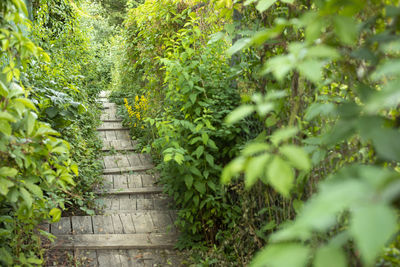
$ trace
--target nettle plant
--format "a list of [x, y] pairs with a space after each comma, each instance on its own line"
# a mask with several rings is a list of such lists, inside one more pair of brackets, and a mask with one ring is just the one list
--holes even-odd
[[[343, 154], [329, 176], [318, 184], [318, 191], [299, 208], [295, 219], [286, 223], [270, 236], [267, 246], [258, 253], [252, 262], [252, 266], [309, 266], [311, 262], [316, 267], [358, 265], [372, 266], [385, 247], [392, 241], [398, 228], [398, 216], [394, 203], [400, 195], [399, 163], [400, 159], [400, 132], [398, 127], [400, 74], [400, 42], [398, 37], [400, 28], [400, 14], [399, 1], [345, 1], [335, 0], [301, 1], [247, 0], [244, 5], [254, 3], [259, 12], [273, 14], [276, 8], [281, 13], [272, 25], [236, 42], [228, 52], [234, 53], [246, 48], [284, 39], [288, 32], [295, 33], [298, 38], [294, 41], [286, 40], [285, 49], [267, 58], [263, 68], [264, 75], [278, 82], [275, 87], [266, 87], [266, 95], [254, 94], [251, 103], [242, 106], [230, 114], [226, 120], [230, 123], [235, 123], [255, 112], [269, 125], [270, 114], [279, 115], [281, 105], [287, 95], [292, 95], [292, 88], [278, 90], [279, 84], [290, 84], [297, 78], [300, 93], [294, 102], [308, 101], [305, 114], [298, 113], [285, 127], [279, 127], [271, 134], [264, 133], [244, 147], [240, 155], [224, 168], [221, 181], [227, 183], [240, 173], [244, 173], [246, 187], [252, 187], [258, 179], [269, 185], [286, 197], [290, 197], [300, 180], [309, 178], [322, 161], [316, 159], [334, 153], [344, 147], [358, 147], [354, 154]], [[317, 132], [310, 130], [317, 124], [324, 126]], [[285, 14], [295, 14], [298, 10], [297, 17], [291, 18]], [[336, 93], [338, 87], [347, 93]]]
[[2, 245], [0, 249], [0, 262], [8, 266], [30, 266], [43, 264], [40, 258], [40, 242], [38, 231], [43, 235], [50, 236], [45, 232], [37, 229], [38, 224], [51, 217], [53, 221], [59, 220], [64, 202], [60, 195], [62, 191], [66, 192], [74, 183], [73, 176], [78, 174], [77, 165], [72, 162], [69, 156], [69, 143], [57, 137], [59, 133], [52, 129], [49, 125], [38, 120], [36, 107], [28, 98], [29, 93], [20, 81], [20, 74], [24, 72], [32, 59], [47, 61], [49, 57], [23, 34], [30, 26], [30, 22], [26, 19], [28, 15], [24, 2], [19, 0], [13, 1], [3, 1], [0, 5], [0, 43], [2, 47], [0, 58], [2, 69], [0, 76], [0, 241]]

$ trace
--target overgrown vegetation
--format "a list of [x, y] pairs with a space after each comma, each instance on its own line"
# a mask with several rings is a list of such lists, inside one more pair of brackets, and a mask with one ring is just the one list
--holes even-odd
[[[274, 0], [220, 1], [163, 1], [128, 2], [129, 9], [122, 33], [115, 40], [113, 79], [112, 86], [116, 102], [127, 99], [121, 112], [146, 151], [152, 151], [159, 160], [158, 168], [167, 192], [173, 196], [180, 211], [177, 223], [183, 232], [180, 245], [184, 247], [215, 246], [202, 260], [203, 264], [229, 265], [282, 266], [306, 266], [311, 263], [316, 266], [371, 266], [378, 260], [380, 266], [396, 266], [399, 262], [398, 217], [396, 204], [399, 194], [399, 160], [398, 99], [399, 14], [398, 1], [339, 1]], [[139, 106], [140, 96], [146, 96], [149, 107], [144, 114], [134, 117], [128, 107]], [[251, 261], [252, 255], [266, 244], [264, 249]]]
[[[91, 47], [101, 42], [84, 28], [91, 16], [82, 11], [79, 3], [64, 0], [44, 1], [40, 0], [29, 1], [32, 13], [29, 14], [24, 2], [20, 0], [7, 1], [0, 2], [0, 22], [1, 26], [0, 41], [1, 47], [0, 60], [2, 72], [0, 76], [0, 115], [0, 240], [0, 263], [7, 266], [30, 266], [43, 264], [43, 252], [41, 248], [41, 237], [52, 238], [49, 234], [39, 229], [38, 225], [43, 222], [59, 220], [63, 210], [70, 214], [84, 213], [93, 214], [94, 202], [93, 187], [100, 183], [101, 166], [97, 158], [100, 144], [95, 131], [99, 123], [99, 105], [94, 101], [98, 93], [110, 80], [104, 80], [104, 73], [109, 73], [103, 59], [103, 49]], [[107, 70], [100, 70], [101, 65]]]

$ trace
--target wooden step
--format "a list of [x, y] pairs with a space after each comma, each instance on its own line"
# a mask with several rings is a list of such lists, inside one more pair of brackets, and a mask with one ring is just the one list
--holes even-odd
[[66, 249], [84, 249], [86, 250], [101, 249], [172, 249], [177, 241], [177, 234], [164, 234], [152, 233], [146, 234], [140, 233], [138, 234], [100, 234], [92, 235], [94, 234], [71, 235], [58, 235], [56, 240], [52, 245], [53, 248]]
[[121, 122], [124, 120], [120, 119], [116, 119], [118, 118], [114, 119], [105, 119], [101, 121], [103, 122]]
[[112, 189], [108, 189], [100, 191], [99, 191], [96, 193], [103, 194], [121, 195], [130, 194], [156, 194], [164, 192], [162, 187], [143, 187], [141, 188], [130, 188]]
[[142, 171], [150, 170], [150, 169], [154, 168], [154, 165], [141, 165], [137, 166], [126, 167], [118, 168], [103, 169], [103, 174], [120, 174], [129, 172]]
[[125, 127], [117, 127], [113, 128], [97, 128], [97, 131], [114, 131], [125, 130], [129, 130], [129, 128]]
[[119, 151], [134, 151], [137, 146], [137, 141], [129, 140], [103, 140], [103, 144], [102, 151], [108, 151], [112, 150]]

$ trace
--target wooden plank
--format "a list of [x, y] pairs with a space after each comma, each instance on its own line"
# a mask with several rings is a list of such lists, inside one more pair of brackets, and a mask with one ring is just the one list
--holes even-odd
[[123, 267], [129, 267], [131, 266], [129, 261], [129, 257], [127, 253], [127, 250], [119, 250], [118, 252], [120, 259], [120, 266]]
[[131, 188], [139, 188], [143, 186], [142, 182], [141, 175], [137, 175], [131, 174], [132, 175], [128, 175], [128, 187]]
[[97, 253], [97, 258], [99, 265], [99, 267], [103, 267], [120, 266], [120, 258], [117, 250], [98, 250]]
[[72, 224], [72, 233], [75, 234], [93, 234], [92, 220], [90, 216], [74, 216], [71, 218]]
[[148, 165], [153, 164], [152, 158], [150, 154], [145, 153], [143, 154], [139, 154], [139, 157], [143, 165]]
[[114, 229], [114, 233], [117, 234], [121, 234], [125, 233], [123, 231], [123, 227], [122, 222], [119, 215], [117, 214], [115, 215], [111, 215], [113, 225]]
[[112, 155], [113, 156], [104, 156], [103, 160], [105, 168], [110, 169], [114, 168], [118, 168], [117, 161], [116, 162], [116, 157]]
[[108, 189], [113, 189], [114, 187], [114, 180], [112, 175], [103, 175], [103, 188]]
[[148, 175], [144, 174], [146, 175], [141, 175], [143, 187], [150, 187], [154, 186], [155, 182], [156, 184], [156, 179], [152, 175]]
[[113, 189], [103, 190], [99, 191], [99, 193], [104, 194], [121, 195], [132, 194], [158, 194], [163, 192], [163, 188], [161, 187], [140, 187], [138, 188], [124, 188], [126, 189], [121, 188], [117, 189], [118, 188]]
[[[173, 234], [164, 234], [152, 233], [148, 234], [142, 233], [138, 233], [134, 234], [103, 234], [65, 235], [58, 235], [56, 241], [52, 245], [53, 248], [71, 249], [79, 249], [79, 248], [88, 250], [91, 249], [159, 249], [169, 249], [173, 248], [177, 240], [177, 235]], [[97, 251], [98, 255], [99, 257], [99, 251]]]
[[55, 235], [71, 234], [71, 222], [70, 217], [62, 217], [59, 222], [51, 224], [50, 229], [51, 227], [51, 233]]
[[133, 213], [131, 214], [132, 218], [132, 222], [133, 221], [136, 232], [137, 233], [149, 233], [153, 231], [154, 230], [154, 226], [152, 221], [151, 218], [150, 214], [146, 213]]
[[157, 211], [159, 212], [150, 212], [150, 213], [154, 227], [154, 231], [158, 233], [165, 233], [174, 232], [175, 230], [172, 220], [168, 212], [163, 212]]
[[97, 253], [96, 250], [86, 250], [76, 249], [74, 252], [75, 258], [79, 259], [77, 260], [83, 265], [81, 266], [94, 267], [98, 267], [97, 257]]
[[169, 210], [171, 205], [171, 200], [167, 198], [163, 197], [156, 197], [153, 199], [154, 203], [154, 209], [159, 210]]
[[129, 195], [120, 195], [120, 205], [119, 210], [136, 210], [137, 202], [136, 204], [136, 199], [131, 199]]
[[129, 159], [130, 166], [138, 166], [145, 165], [140, 161], [139, 154], [130, 154], [128, 155], [127, 156], [128, 161]]
[[122, 122], [122, 119], [103, 119], [105, 120], [101, 120], [104, 122]]
[[154, 168], [154, 166], [152, 165], [142, 165], [140, 166], [135, 166], [119, 168], [107, 168], [103, 170], [103, 174], [121, 174], [126, 172], [137, 171], [145, 171]]
[[125, 175], [113, 175], [114, 185], [114, 189], [116, 190], [107, 190], [107, 192], [113, 191], [117, 191], [122, 189], [124, 190], [128, 189], [128, 183], [127, 176]]
[[127, 140], [132, 141], [132, 140], [129, 134], [129, 131], [123, 130], [120, 130], [116, 131], [116, 136], [118, 140]]
[[111, 200], [111, 204], [110, 209], [113, 210], [119, 210], [120, 208], [120, 198], [118, 197], [112, 197]]
[[136, 233], [136, 232], [132, 218], [131, 214], [127, 213], [128, 214], [119, 214], [120, 218], [122, 223], [123, 229], [124, 234], [131, 234]]
[[129, 131], [129, 128], [124, 127], [120, 126], [122, 127], [111, 127], [97, 128], [97, 131], [119, 131], [124, 130]]
[[150, 210], [154, 209], [154, 204], [153, 199], [146, 199], [138, 198], [137, 201], [137, 209], [140, 210]]
[[117, 164], [119, 168], [128, 167], [130, 167], [130, 161], [129, 163], [128, 159], [126, 155], [119, 155], [115, 157], [117, 158]]
[[104, 132], [106, 133], [106, 140], [109, 141], [115, 140], [117, 139], [116, 136], [115, 131], [108, 131]]
[[113, 234], [114, 232], [114, 230], [111, 216], [103, 215], [94, 215], [96, 216], [92, 216], [93, 226], [94, 234]]

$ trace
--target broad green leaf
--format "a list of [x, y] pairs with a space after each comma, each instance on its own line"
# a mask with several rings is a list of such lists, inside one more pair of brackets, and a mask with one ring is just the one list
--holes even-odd
[[261, 13], [263, 12], [273, 5], [276, 1], [277, 0], [259, 0], [257, 6], [256, 4], [256, 9]]
[[400, 73], [400, 60], [398, 59], [391, 59], [393, 60], [388, 60], [383, 63], [384, 64], [379, 65], [375, 71], [372, 75], [372, 79], [377, 80], [378, 80], [386, 76], [387, 77], [396, 76], [398, 77]]
[[263, 249], [258, 253], [256, 255], [250, 265], [250, 267], [266, 267], [264, 266], [273, 267], [305, 267], [307, 262], [308, 256], [311, 250], [305, 245], [298, 244], [294, 243], [287, 243], [285, 244], [272, 244]]
[[325, 62], [320, 60], [309, 59], [298, 63], [296, 67], [300, 73], [302, 75], [308, 79], [313, 82], [319, 82], [322, 78], [322, 70], [324, 66], [326, 63]]
[[164, 162], [168, 162], [168, 161], [172, 160], [172, 154], [167, 154], [165, 155], [164, 156]]
[[1, 132], [7, 136], [10, 136], [12, 132], [12, 129], [10, 125], [7, 121], [0, 121], [0, 132]]
[[267, 167], [266, 171], [269, 183], [273, 186], [275, 190], [276, 190], [284, 196], [288, 197], [294, 181], [294, 173], [292, 169], [288, 163], [278, 156], [274, 156], [271, 163]]
[[267, 73], [272, 72], [276, 78], [280, 81], [284, 80], [283, 79], [295, 65], [296, 63], [294, 58], [293, 55], [285, 55], [281, 56], [276, 56], [272, 58], [267, 61], [264, 68], [263, 73]]
[[338, 16], [334, 16], [335, 27], [335, 31], [338, 38], [344, 43], [348, 45], [353, 45], [357, 39], [358, 35], [357, 23], [354, 19], [350, 17], [340, 16], [336, 15]]
[[26, 127], [26, 129], [29, 136], [33, 131], [35, 124], [37, 115], [31, 112], [29, 112], [27, 116]]
[[58, 222], [60, 220], [61, 216], [61, 210], [58, 208], [53, 208], [49, 213], [49, 214], [52, 218], [52, 222]]
[[6, 196], [8, 194], [9, 190], [10, 187], [14, 186], [14, 183], [11, 181], [7, 179], [0, 178], [0, 194], [4, 196]]
[[0, 111], [0, 119], [2, 120], [6, 120], [12, 122], [16, 122], [16, 118], [9, 113], [7, 112]]
[[277, 146], [283, 141], [285, 141], [293, 137], [297, 134], [298, 130], [297, 128], [293, 127], [285, 127], [287, 128], [282, 128], [275, 131], [271, 136], [271, 142], [276, 146]]
[[177, 162], [180, 166], [183, 162], [184, 160], [184, 155], [179, 153], [177, 153], [174, 155], [174, 159], [176, 163]]
[[199, 181], [195, 181], [197, 182], [194, 182], [194, 186], [197, 191], [202, 194], [205, 194], [206, 192], [206, 187], [204, 183]]
[[14, 177], [18, 174], [18, 170], [13, 168], [7, 167], [1, 167], [0, 170], [0, 176], [7, 177]]
[[338, 51], [334, 48], [326, 45], [316, 45], [318, 46], [313, 46], [307, 49], [307, 56], [315, 58], [323, 58], [336, 59], [340, 57], [340, 55]]
[[242, 38], [237, 41], [227, 50], [227, 54], [230, 55], [232, 55], [240, 51], [245, 48], [249, 47], [251, 44], [251, 38]]
[[26, 188], [36, 196], [40, 198], [43, 198], [43, 192], [41, 188], [37, 185], [32, 183], [26, 182], [25, 185]]
[[313, 119], [318, 116], [326, 116], [332, 114], [335, 109], [335, 108], [334, 104], [330, 103], [313, 103], [308, 107], [304, 118], [305, 118], [305, 120], [309, 121]]
[[245, 173], [245, 184], [246, 188], [249, 188], [254, 185], [254, 184], [260, 176], [264, 174], [265, 165], [267, 164], [271, 156], [271, 155], [266, 153], [259, 156], [254, 157], [249, 160], [246, 166]]
[[191, 175], [185, 175], [184, 177], [184, 181], [188, 189], [190, 189], [192, 187], [193, 181], [193, 176]]
[[248, 116], [255, 111], [255, 107], [250, 105], [243, 105], [239, 107], [231, 112], [226, 118], [226, 122], [230, 124], [236, 123], [237, 122]]
[[311, 163], [307, 153], [301, 148], [297, 146], [291, 145], [285, 145], [281, 147], [280, 146], [279, 150], [289, 161], [293, 166], [300, 170], [302, 170], [307, 171], [311, 169]]
[[13, 101], [19, 102], [25, 105], [25, 107], [26, 107], [32, 110], [37, 111], [36, 107], [35, 106], [29, 99], [25, 98], [18, 98]]
[[347, 265], [346, 255], [345, 254], [341, 248], [339, 248], [331, 246], [326, 246], [318, 249], [314, 260], [314, 267], [346, 267]]
[[21, 187], [20, 190], [20, 194], [23, 199], [28, 207], [30, 208], [32, 206], [33, 200], [31, 195], [25, 188]]
[[202, 175], [200, 171], [197, 167], [193, 166], [189, 167], [189, 170], [194, 174], [200, 177], [202, 177]]
[[253, 155], [261, 152], [265, 152], [269, 150], [271, 146], [265, 143], [249, 143], [251, 144], [247, 144], [243, 150], [242, 153], [244, 156], [253, 156]]
[[77, 164], [71, 164], [70, 167], [74, 174], [77, 176], [79, 175], [79, 171], [78, 166]]
[[207, 133], [205, 132], [203, 132], [202, 135], [201, 139], [202, 139], [204, 145], [207, 145], [208, 143], [209, 137]]
[[193, 152], [194, 156], [195, 154], [198, 160], [203, 153], [204, 151], [204, 146], [198, 146], [197, 149]]
[[395, 211], [388, 206], [380, 203], [374, 203], [355, 209], [352, 214], [352, 219], [350, 225], [350, 230], [354, 237], [357, 246], [361, 253], [361, 256], [366, 265], [372, 265], [377, 257], [382, 251], [384, 247], [396, 232], [397, 228], [397, 216]]
[[237, 175], [242, 171], [244, 167], [245, 159], [244, 157], [237, 157], [228, 164], [223, 170], [221, 176], [221, 181], [224, 185], [225, 184], [229, 183], [232, 178], [232, 177]]

